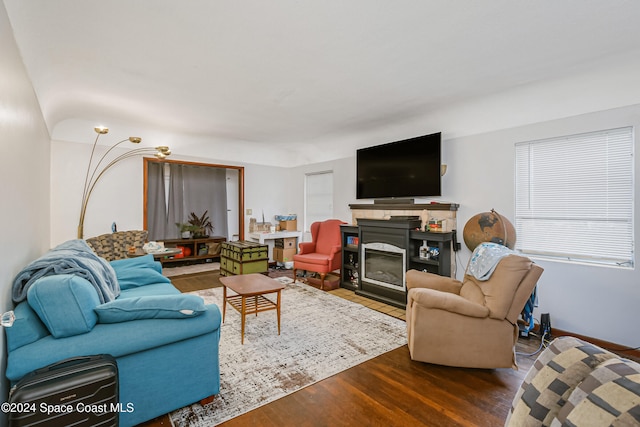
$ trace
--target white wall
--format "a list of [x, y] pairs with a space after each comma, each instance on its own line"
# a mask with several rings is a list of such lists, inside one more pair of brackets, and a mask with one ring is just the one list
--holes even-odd
[[[0, 199], [2, 203], [0, 210], [0, 228], [2, 236], [0, 247], [0, 312], [12, 309], [11, 294], [11, 285], [14, 277], [27, 263], [44, 253], [49, 248], [49, 154], [50, 148], [49, 137], [38, 104], [15, 43], [4, 6], [0, 1], [0, 80], [0, 146], [2, 153], [2, 166], [0, 170]], [[4, 373], [6, 366], [5, 339], [0, 341], [0, 372]], [[8, 386], [3, 375], [0, 381], [0, 400], [5, 403], [8, 393]], [[6, 418], [3, 413], [0, 417], [0, 425], [6, 424]]]
[[[289, 208], [286, 213], [294, 213], [298, 215], [298, 230], [303, 231], [303, 227], [305, 180], [305, 174], [308, 174], [329, 171], [333, 171], [333, 194], [334, 218], [342, 220], [351, 224], [351, 213], [348, 204], [355, 202], [355, 157], [341, 159], [292, 168], [289, 172], [290, 176], [288, 180], [288, 204]], [[310, 241], [310, 234], [306, 232], [303, 236], [303, 241]]]
[[[457, 203], [461, 206], [457, 212], [459, 237], [463, 250], [457, 253], [457, 277], [461, 279], [471, 253], [464, 245], [461, 234], [465, 224], [473, 215], [494, 209], [514, 222], [514, 144], [518, 142], [631, 125], [640, 127], [640, 105], [581, 115], [476, 135], [443, 140], [443, 162], [448, 164], [448, 170], [443, 179], [443, 196], [434, 200]], [[551, 314], [552, 327], [628, 346], [640, 345], [636, 327], [640, 322], [640, 311], [637, 307], [640, 296], [640, 274], [638, 269], [625, 269], [536, 260], [545, 270], [538, 286], [539, 307], [535, 312], [537, 319], [542, 312]], [[355, 200], [355, 159], [350, 158], [292, 168], [291, 205], [293, 211], [303, 211], [304, 173], [326, 170], [335, 170], [334, 206], [337, 210], [336, 217], [350, 222], [351, 218], [348, 204], [368, 202]], [[640, 223], [636, 215], [635, 240], [640, 242]], [[640, 174], [636, 174], [636, 188], [640, 188]], [[561, 232], [561, 230], [541, 230], [541, 232]], [[636, 198], [637, 213], [640, 198]], [[636, 131], [636, 148], [639, 137]]]
[[[107, 171], [96, 186], [89, 201], [85, 218], [84, 231], [84, 238], [111, 232], [111, 225], [115, 221], [119, 230], [143, 229], [143, 161], [141, 157], [125, 159]], [[91, 149], [91, 145], [62, 141], [53, 141], [51, 157], [51, 244], [55, 245], [70, 239], [76, 238], [83, 184]], [[226, 165], [245, 166], [245, 208], [253, 208], [253, 216], [260, 219], [263, 210], [267, 221], [273, 221], [274, 215], [287, 212], [287, 184], [289, 173], [287, 168], [227, 162]], [[196, 158], [189, 158], [172, 155], [172, 159], [217, 164], [225, 163], [216, 159]], [[116, 135], [117, 131], [111, 130], [104, 140], [115, 143], [128, 136]], [[88, 129], [87, 137], [93, 141], [93, 129]], [[97, 147], [96, 152], [104, 153], [107, 147]], [[248, 215], [245, 219], [245, 234], [248, 229]]]
[[[460, 204], [458, 215], [458, 225], [460, 230], [469, 218], [477, 213], [493, 208], [514, 222], [514, 144], [518, 142], [625, 126], [640, 126], [640, 105], [636, 105], [587, 114], [478, 135], [444, 141], [444, 149], [449, 167], [443, 183], [443, 193], [447, 198]], [[616, 268], [536, 260], [545, 270], [539, 282], [538, 293], [540, 306], [536, 313], [551, 313], [552, 327], [628, 346], [639, 346], [640, 340], [635, 326], [640, 322], [640, 311], [636, 308], [640, 297], [640, 273], [638, 268], [632, 269]], [[464, 264], [458, 268], [460, 276], [469, 258], [469, 251], [465, 248], [459, 255]], [[640, 222], [636, 214], [634, 228], [636, 242], [640, 241]], [[561, 233], [563, 230], [539, 230], [545, 233]], [[634, 179], [636, 188], [640, 188], [639, 173]], [[636, 196], [635, 209], [637, 213], [640, 201]], [[634, 146], [638, 147], [638, 132]], [[636, 171], [639, 166], [636, 156]]]

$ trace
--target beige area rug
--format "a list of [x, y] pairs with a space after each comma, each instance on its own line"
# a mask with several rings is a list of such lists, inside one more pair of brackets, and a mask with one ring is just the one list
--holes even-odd
[[199, 273], [204, 272], [218, 270], [220, 269], [220, 262], [206, 262], [208, 263], [203, 263], [183, 266], [169, 267], [165, 265], [163, 268], [162, 272], [165, 277], [174, 277], [182, 275]]
[[[279, 278], [287, 287], [282, 291], [281, 336], [277, 334], [276, 311], [270, 311], [247, 317], [244, 345], [240, 344], [240, 314], [228, 305], [225, 322], [221, 327], [220, 358], [221, 385], [220, 392], [210, 404], [203, 406], [196, 404], [177, 410], [169, 415], [174, 426], [204, 427], [216, 425], [389, 351], [406, 344], [406, 326], [405, 322], [298, 282], [293, 284], [289, 278]], [[222, 287], [192, 293], [202, 296], [207, 303], [222, 304]]]

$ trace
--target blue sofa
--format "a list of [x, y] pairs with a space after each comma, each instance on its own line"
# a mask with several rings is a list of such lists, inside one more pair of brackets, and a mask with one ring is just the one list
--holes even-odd
[[7, 363], [6, 376], [12, 386], [31, 371], [70, 357], [100, 354], [109, 354], [116, 358], [119, 372], [119, 394], [122, 410], [119, 415], [120, 426], [132, 426], [218, 394], [220, 382], [219, 365], [220, 311], [216, 305], [205, 305], [201, 298], [180, 293], [161, 273], [161, 265], [150, 255], [106, 263], [105, 271], [114, 273], [118, 283], [109, 290], [113, 297], [106, 302], [92, 281], [73, 273], [69, 274], [63, 270], [38, 277], [26, 286], [14, 281], [14, 295], [26, 294], [26, 299], [18, 302], [14, 309], [16, 319], [12, 327], [5, 328], [7, 340]]

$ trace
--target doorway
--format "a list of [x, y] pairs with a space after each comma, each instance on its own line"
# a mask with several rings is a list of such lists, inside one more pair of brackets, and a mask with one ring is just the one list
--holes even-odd
[[[182, 222], [173, 218], [184, 218], [184, 211], [177, 214], [171, 212], [169, 205], [170, 186], [174, 185], [171, 191], [175, 191], [176, 185], [171, 179], [169, 170], [174, 170], [174, 178], [185, 171], [198, 170], [200, 175], [211, 172], [220, 177], [221, 182], [211, 186], [214, 192], [217, 184], [220, 189], [221, 200], [216, 205], [224, 211], [216, 213], [220, 223], [225, 223], [224, 232], [214, 230], [214, 234], [222, 236], [229, 240], [244, 240], [244, 167], [175, 160], [163, 160], [152, 158], [144, 158], [144, 193], [143, 197], [144, 209], [143, 225], [146, 230], [150, 230], [150, 239], [161, 239], [170, 238], [179, 229], [173, 222]], [[197, 194], [190, 194], [188, 199], [198, 200]], [[189, 186], [203, 191], [202, 185], [198, 186]], [[151, 229], [158, 235], [151, 236]], [[162, 207], [166, 208], [166, 212], [161, 212]], [[171, 209], [179, 209], [172, 205]], [[226, 216], [221, 219], [220, 215]]]

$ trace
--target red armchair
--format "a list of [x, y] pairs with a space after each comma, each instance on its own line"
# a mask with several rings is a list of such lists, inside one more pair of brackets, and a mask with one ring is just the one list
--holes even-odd
[[341, 242], [340, 225], [346, 223], [336, 219], [331, 219], [321, 222], [314, 222], [311, 227], [312, 242], [303, 242], [299, 244], [299, 253], [293, 256], [294, 263], [293, 274], [295, 279], [298, 268], [299, 269], [319, 273], [321, 280], [321, 290], [324, 286], [324, 281], [326, 274], [340, 268], [341, 266]]

